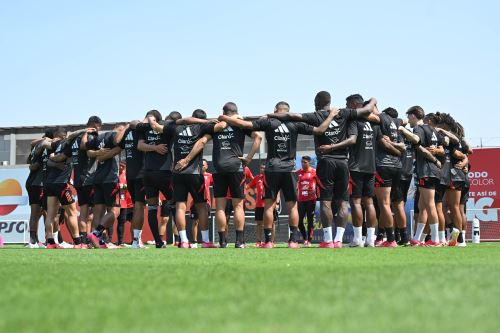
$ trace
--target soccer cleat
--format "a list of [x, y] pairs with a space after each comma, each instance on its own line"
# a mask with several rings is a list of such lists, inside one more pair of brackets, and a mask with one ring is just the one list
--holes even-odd
[[342, 248], [343, 246], [343, 245], [342, 241], [334, 241], [333, 244], [334, 244], [334, 248]]
[[354, 240], [347, 246], [352, 247], [364, 247], [364, 242], [362, 240], [358, 240], [354, 241]]
[[46, 248], [49, 249], [64, 249], [58, 244], [48, 244]]
[[166, 246], [163, 242], [161, 243], [155, 244], [155, 247], [158, 248], [166, 248]]
[[271, 249], [275, 246], [274, 245], [272, 242], [267, 242], [263, 243], [260, 247], [260, 248]]
[[88, 246], [86, 244], [80, 243], [82, 244], [75, 245], [74, 244], [73, 249], [88, 249]]
[[303, 247], [311, 247], [312, 245], [310, 241], [307, 240], [303, 242]]
[[39, 244], [37, 243], [29, 243], [24, 247], [31, 249], [36, 249], [40, 248]]
[[191, 243], [190, 246], [190, 248], [198, 248], [198, 243]]
[[258, 241], [260, 242], [256, 242], [255, 247], [257, 248], [261, 247], [262, 243], [263, 242]]
[[431, 240], [427, 241], [424, 245], [424, 246], [429, 247], [442, 247], [443, 245], [442, 243], [438, 242], [434, 242]]
[[395, 241], [389, 242], [390, 241], [386, 241], [379, 247], [393, 248], [397, 248], [398, 246], [396, 242]]
[[399, 240], [401, 241], [397, 242], [398, 247], [399, 246], [406, 247], [410, 245], [410, 242], [408, 241]]
[[457, 241], [459, 234], [460, 236], [460, 231], [458, 229], [454, 228], [453, 227], [453, 231], [452, 231], [450, 240], [448, 245], [451, 246], [457, 246]]
[[89, 244], [93, 247], [95, 248], [99, 248], [100, 246], [99, 238], [93, 233], [91, 233], [87, 235], [87, 237], [90, 242]]
[[63, 242], [58, 245], [62, 246], [60, 247], [64, 249], [69, 249], [73, 248], [73, 245], [63, 241]]
[[299, 246], [298, 242], [289, 241], [288, 244], [288, 248], [299, 248]]
[[381, 247], [384, 242], [382, 238], [381, 240], [376, 240], [374, 244], [376, 248], [377, 247]]
[[212, 242], [202, 242], [202, 248], [217, 248], [217, 246]]
[[468, 243], [464, 242], [459, 243], [461, 242], [457, 243], [457, 247], [465, 247], [468, 245], [466, 244]]
[[410, 242], [410, 246], [421, 246], [422, 244], [421, 242], [417, 240], [411, 239]]
[[239, 248], [242, 249], [246, 248], [246, 244], [244, 243], [235, 243], [235, 248]]
[[332, 242], [322, 242], [319, 244], [319, 248], [335, 248], [334, 243]]
[[372, 248], [376, 247], [375, 246], [375, 245], [374, 241], [369, 241], [371, 242], [366, 242], [365, 247]]
[[225, 242], [223, 243], [219, 243], [219, 248], [227, 248], [227, 243]]
[[188, 242], [181, 242], [179, 248], [186, 249], [190, 248], [190, 243]]
[[146, 244], [149, 245], [155, 245], [156, 244], [155, 241], [151, 240], [146, 241]]

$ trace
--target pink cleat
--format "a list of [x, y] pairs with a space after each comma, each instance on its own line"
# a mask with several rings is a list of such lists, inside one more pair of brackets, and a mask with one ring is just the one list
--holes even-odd
[[319, 248], [335, 248], [334, 243], [332, 242], [322, 242], [319, 244]]
[[62, 247], [58, 244], [48, 244], [46, 248], [49, 249], [63, 249], [63, 247]]
[[296, 242], [290, 241], [288, 244], [288, 248], [292, 248], [294, 249], [299, 248], [299, 246], [298, 242]]
[[92, 246], [96, 248], [100, 248], [100, 244], [99, 239], [95, 234], [91, 233], [87, 235], [87, 237], [90, 242], [91, 246]]
[[255, 246], [256, 248], [260, 248], [263, 243], [261, 242], [256, 242]]
[[410, 242], [410, 246], [420, 246], [422, 245], [420, 241], [415, 240], [411, 239]]
[[190, 243], [188, 242], [181, 242], [180, 244], [180, 248], [186, 249], [190, 248]]
[[260, 247], [260, 248], [271, 249], [275, 246], [274, 245], [272, 242], [265, 242], [267, 243], [263, 243]]
[[310, 242], [306, 240], [306, 241], [303, 242], [303, 247], [311, 247], [312, 243], [311, 245], [311, 242]]
[[82, 244], [75, 245], [74, 244], [73, 249], [88, 249], [88, 246], [86, 244], [80, 243]]
[[398, 246], [396, 242], [394, 241], [390, 242], [386, 241], [385, 242], [384, 241], [380, 247], [393, 248], [397, 248]]
[[442, 243], [438, 242], [434, 242], [431, 240], [427, 242], [424, 245], [424, 246], [429, 247], [442, 247], [443, 245]]
[[214, 244], [212, 243], [214, 242], [202, 242], [202, 248], [216, 248], [218, 247]]
[[333, 242], [334, 248], [342, 248], [343, 246], [343, 245], [342, 241], [335, 241]]
[[375, 243], [375, 247], [381, 247], [384, 242], [383, 240], [376, 240]]

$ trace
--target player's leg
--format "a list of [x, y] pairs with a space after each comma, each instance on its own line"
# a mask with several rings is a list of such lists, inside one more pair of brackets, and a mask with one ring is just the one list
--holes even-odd
[[[431, 241], [426, 243], [426, 245], [433, 246], [440, 245], [439, 240], [439, 223], [435, 201], [435, 193], [436, 179], [422, 179], [420, 185], [420, 200], [422, 204], [420, 207], [421, 208], [420, 217], [420, 224], [426, 224], [424, 218], [427, 218], [429, 225], [431, 237]], [[425, 209], [425, 214], [422, 213]]]
[[446, 198], [446, 204], [449, 210], [451, 219], [453, 223], [454, 227], [452, 231], [449, 246], [456, 246], [458, 242], [458, 238], [461, 232], [462, 226], [462, 214], [460, 208], [461, 189], [462, 189], [461, 185], [457, 183], [452, 183], [450, 187], [446, 191], [445, 200]]
[[310, 247], [314, 233], [314, 219], [316, 204], [316, 200], [312, 200], [307, 202], [305, 207], [306, 211], [307, 223], [307, 241], [306, 245]]
[[306, 228], [304, 224], [304, 219], [306, 216], [306, 202], [302, 202], [300, 200], [297, 204], [298, 210], [299, 219], [298, 226], [304, 243], [308, 242], [307, 241], [307, 235]]
[[256, 232], [256, 247], [260, 247], [262, 243], [263, 225], [263, 215], [264, 211], [263, 207], [256, 207], [255, 210], [254, 214], [255, 212]]
[[362, 234], [363, 216], [362, 201], [363, 179], [363, 174], [356, 172], [351, 172], [350, 175], [351, 192], [350, 196], [351, 210], [352, 222], [354, 234], [353, 241], [348, 245], [351, 247], [363, 247], [364, 245], [362, 241]]
[[320, 248], [333, 248], [332, 222], [333, 220], [332, 204], [333, 192], [333, 170], [335, 166], [327, 160], [323, 159], [318, 161], [317, 172], [319, 190], [320, 212], [320, 218], [323, 231], [323, 242], [320, 243]]
[[59, 208], [59, 203], [57, 195], [52, 195], [52, 193], [47, 193], [47, 217], [45, 221], [45, 238], [47, 242], [47, 249], [55, 249], [60, 248], [54, 239], [58, 237], [54, 233], [54, 227], [53, 229], [54, 223], [58, 225], [58, 221], [56, 221]]
[[[221, 248], [227, 247], [226, 236], [226, 232], [225, 234], [227, 224], [225, 211], [227, 198], [225, 194], [215, 198], [216, 205], [215, 218], [217, 226], [217, 229], [219, 237], [219, 244]], [[215, 178], [214, 180], [214, 187], [215, 185]], [[214, 192], [215, 194], [215, 187]]]
[[333, 242], [335, 248], [341, 248], [342, 246], [343, 237], [347, 223], [348, 215], [348, 208], [349, 192], [348, 194], [349, 176], [348, 163], [344, 160], [335, 160], [334, 176], [333, 197], [334, 203], [338, 210], [335, 217], [336, 229], [336, 234]]

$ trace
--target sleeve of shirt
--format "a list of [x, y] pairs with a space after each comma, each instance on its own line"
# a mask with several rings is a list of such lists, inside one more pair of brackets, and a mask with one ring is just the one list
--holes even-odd
[[420, 141], [421, 146], [422, 144], [423, 146], [426, 141], [425, 138], [425, 133], [423, 129], [419, 126], [418, 126], [414, 128], [414, 134], [415, 134], [419, 137]]
[[382, 138], [382, 134], [380, 128], [380, 126], [373, 126], [374, 136], [375, 142], [377, 142]]
[[302, 122], [295, 123], [296, 127], [297, 125], [297, 130], [299, 134], [310, 135], [312, 136], [314, 127], [306, 123]]
[[245, 167], [245, 174], [246, 178], [250, 179], [248, 180], [253, 180], [254, 178], [254, 177], [251, 171], [248, 167]]
[[251, 136], [254, 131], [249, 129], [244, 129], [243, 131], [246, 136], [251, 137]]
[[345, 117], [349, 120], [354, 120], [358, 118], [358, 114], [356, 109], [343, 109], [340, 111], [343, 111], [343, 116]]
[[318, 113], [314, 112], [315, 113], [306, 113], [302, 114], [302, 118], [304, 122], [308, 124], [316, 127], [320, 125], [322, 121], [320, 119]]
[[201, 135], [203, 135], [207, 134], [212, 135], [214, 134], [214, 130], [215, 124], [211, 123], [207, 123], [209, 124], [201, 124], [200, 131], [201, 129]]
[[357, 122], [355, 121], [350, 121], [348, 122], [347, 135], [348, 137], [352, 135], [354, 135], [358, 136], [358, 129]]
[[252, 125], [254, 130], [257, 131], [264, 131], [267, 129], [271, 127], [271, 123], [270, 119], [266, 118], [262, 118], [252, 121]]
[[136, 130], [140, 132], [145, 132], [151, 130], [151, 125], [148, 123], [140, 123], [136, 125]]
[[110, 147], [115, 147], [120, 145], [115, 145], [114, 140], [117, 134], [116, 132], [112, 132], [107, 138], [106, 146], [107, 144]]
[[70, 142], [67, 142], [64, 146], [62, 152], [66, 157], [71, 157], [72, 155], [72, 146], [76, 139]]

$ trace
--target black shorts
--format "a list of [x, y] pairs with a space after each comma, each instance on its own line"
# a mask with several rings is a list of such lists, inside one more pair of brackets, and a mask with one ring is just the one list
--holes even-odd
[[450, 184], [449, 188], [453, 190], [459, 191], [463, 191], [463, 190], [465, 187], [465, 182], [463, 181], [451, 181]]
[[[197, 220], [199, 219], [199, 215], [195, 205], [193, 205], [190, 209], [190, 218], [193, 220]], [[206, 203], [207, 209], [207, 215], [209, 219], [210, 217], [210, 206], [207, 204]]]
[[263, 183], [264, 185], [264, 192], [263, 199], [271, 199], [276, 200], [279, 191], [281, 191], [283, 195], [286, 202], [297, 201], [297, 177], [295, 172], [271, 172], [265, 171], [264, 179]]
[[138, 202], [145, 203], [145, 187], [142, 178], [138, 178], [136, 179], [127, 179], [127, 189], [131, 197], [133, 203]]
[[44, 195], [44, 190], [43, 186], [29, 186], [27, 189], [29, 200], [29, 205], [38, 205], [42, 206], [42, 203]]
[[48, 207], [47, 199], [46, 190], [44, 186], [44, 190], [43, 190], [41, 202], [42, 210], [47, 211], [47, 205]]
[[348, 201], [348, 195], [349, 173], [347, 160], [330, 158], [332, 159], [319, 159], [317, 166], [317, 173], [319, 189], [319, 200], [324, 201], [341, 200]]
[[442, 203], [443, 201], [444, 195], [446, 191], [447, 187], [447, 186], [442, 184], [438, 184], [435, 189], [435, 195], [434, 202], [437, 203]]
[[51, 184], [46, 184], [45, 189], [47, 199], [49, 197], [56, 197], [62, 206], [69, 205], [75, 203], [75, 199], [72, 192], [71, 187], [68, 183], [55, 183]]
[[374, 195], [374, 186], [375, 178], [374, 174], [351, 171], [350, 173], [351, 193], [351, 198], [371, 197], [375, 196]]
[[145, 170], [143, 179], [143, 183], [145, 191], [145, 195], [147, 199], [155, 198], [159, 197], [159, 191], [165, 196], [166, 200], [172, 200], [173, 197], [172, 174], [169, 170]]
[[414, 199], [414, 212], [415, 214], [419, 214], [419, 200], [420, 196], [419, 187], [417, 186], [415, 190]]
[[205, 187], [204, 176], [200, 174], [181, 174], [175, 173], [172, 175], [173, 191], [173, 200], [176, 202], [186, 202], [188, 197], [188, 192], [192, 197], [194, 202], [197, 203], [205, 202]]
[[432, 177], [425, 177], [419, 179], [419, 187], [429, 189], [436, 189], [440, 182], [439, 179]]
[[93, 207], [93, 203], [94, 189], [92, 185], [86, 185], [88, 186], [77, 187], [76, 189], [78, 200], [79, 207], [80, 206], [88, 205]]
[[401, 179], [401, 169], [392, 167], [377, 167], [375, 178], [375, 186], [378, 187], [395, 187], [395, 188], [399, 187], [400, 177]]
[[104, 205], [107, 207], [120, 207], [120, 189], [118, 183], [105, 183], [101, 184], [94, 184], [94, 205]]
[[462, 189], [461, 194], [460, 201], [460, 205], [466, 205], [469, 198], [469, 189], [471, 189], [467, 186], [466, 186]]
[[408, 193], [411, 183], [412, 179], [400, 179], [399, 184], [399, 186], [391, 188], [391, 201], [394, 202], [399, 202], [403, 201], [405, 204], [407, 201]]
[[160, 211], [160, 216], [163, 217], [169, 217], [170, 215], [175, 216], [175, 203], [174, 203], [171, 201], [162, 201], [162, 203]]
[[256, 207], [255, 210], [255, 220], [258, 221], [263, 221], [263, 219], [264, 207]]
[[246, 177], [244, 172], [232, 172], [228, 173], [217, 173], [213, 174], [213, 182], [214, 198], [222, 198], [226, 197], [229, 191], [232, 198], [239, 199], [243, 199], [245, 196], [244, 189]]

